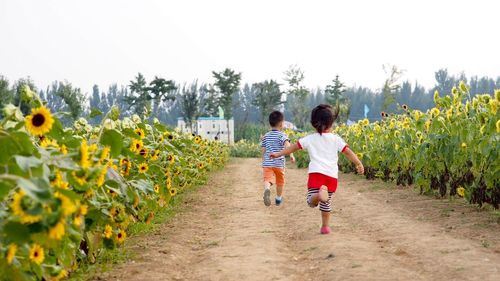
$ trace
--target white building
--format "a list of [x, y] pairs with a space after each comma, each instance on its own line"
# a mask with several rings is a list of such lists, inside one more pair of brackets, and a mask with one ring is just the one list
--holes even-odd
[[[201, 117], [193, 123], [192, 130], [187, 126], [185, 122], [182, 118], [178, 118], [177, 126], [182, 132], [186, 132], [198, 134], [204, 138], [211, 140], [219, 140], [223, 142], [228, 143], [228, 129], [227, 122], [225, 119], [218, 117]], [[229, 144], [234, 144], [234, 120], [230, 118], [229, 123]]]

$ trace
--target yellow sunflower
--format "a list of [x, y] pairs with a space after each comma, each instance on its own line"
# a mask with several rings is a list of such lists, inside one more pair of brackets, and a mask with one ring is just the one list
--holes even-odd
[[197, 165], [198, 170], [199, 169], [203, 169], [204, 165], [203, 162], [198, 162]]
[[160, 143], [163, 143], [164, 141], [164, 137], [162, 135], [158, 138], [158, 142]]
[[22, 223], [28, 224], [35, 223], [41, 220], [43, 218], [39, 215], [32, 215], [26, 212], [23, 207], [23, 203], [25, 195], [24, 191], [20, 190], [14, 195], [11, 205], [12, 212], [16, 215], [20, 217]]
[[67, 155], [68, 151], [66, 145], [62, 144], [60, 147], [60, 151], [63, 155]]
[[88, 169], [90, 166], [89, 152], [89, 148], [86, 140], [83, 140], [80, 147], [80, 166], [84, 169]]
[[166, 185], [167, 189], [168, 189], [170, 190], [172, 186], [172, 180], [169, 176], [166, 180]]
[[111, 148], [109, 146], [105, 146], [101, 152], [100, 161], [101, 163], [105, 160], [109, 158]]
[[61, 221], [56, 224], [56, 225], [49, 229], [49, 238], [56, 240], [61, 240], [65, 233], [65, 226], [63, 221]]
[[58, 281], [63, 279], [67, 277], [68, 273], [65, 269], [63, 269], [58, 273], [59, 274], [51, 279], [53, 281]]
[[13, 244], [10, 244], [8, 248], [7, 255], [6, 254], [6, 259], [8, 264], [11, 264], [14, 258], [17, 251], [17, 245]]
[[176, 195], [177, 193], [177, 189], [175, 188], [171, 188], [170, 187], [169, 192], [172, 197]]
[[175, 161], [175, 155], [171, 154], [170, 153], [167, 157], [167, 161], [171, 163], [172, 165]]
[[127, 236], [125, 231], [121, 229], [120, 230], [117, 234], [116, 237], [117, 242], [121, 244], [122, 243], [123, 243], [126, 237]]
[[72, 175], [74, 179], [78, 184], [82, 186], [86, 184], [87, 182], [87, 178], [86, 174], [81, 172], [81, 171], [77, 173], [78, 172], [74, 171], [73, 170]]
[[144, 147], [142, 148], [138, 151], [139, 154], [145, 158], [147, 158], [149, 154], [148, 153], [148, 149]]
[[113, 229], [112, 228], [108, 223], [105, 227], [104, 234], [103, 232], [104, 236], [104, 237], [108, 239], [112, 237], [113, 233]]
[[197, 144], [200, 144], [202, 140], [203, 139], [199, 136], [197, 136], [194, 138], [194, 142]]
[[104, 167], [99, 174], [98, 178], [96, 179], [96, 183], [97, 187], [100, 187], [104, 185], [106, 179], [107, 171], [107, 167]]
[[54, 196], [60, 200], [62, 212], [64, 216], [68, 216], [72, 214], [77, 211], [77, 208], [71, 199], [70, 199], [66, 196], [58, 192], [56, 192], [55, 191]]
[[151, 160], [155, 161], [158, 160], [158, 159], [160, 155], [160, 150], [155, 150], [152, 156], [151, 155]]
[[148, 167], [147, 163], [144, 162], [144, 163], [139, 164], [139, 171], [140, 173], [144, 173], [148, 171], [149, 167]]
[[135, 129], [134, 132], [141, 138], [139, 139], [143, 139], [145, 136], [145, 134], [143, 130], [139, 128]]
[[26, 116], [25, 121], [25, 125], [27, 130], [30, 134], [39, 136], [48, 133], [52, 128], [54, 121], [54, 119], [49, 109], [43, 106], [33, 109], [30, 115]]
[[154, 191], [155, 193], [159, 193], [160, 191], [160, 187], [157, 183], [154, 187]]
[[461, 187], [456, 188], [458, 189], [456, 190], [458, 195], [462, 197], [465, 195], [465, 190], [464, 188], [460, 186]]
[[136, 152], [141, 151], [139, 150], [143, 147], [143, 143], [142, 140], [139, 140], [136, 139], [132, 140], [132, 143], [130, 149], [132, 152]]
[[33, 244], [29, 251], [29, 258], [34, 262], [39, 265], [43, 262], [45, 257], [44, 254], [44, 249], [39, 245], [35, 243], [36, 244]]

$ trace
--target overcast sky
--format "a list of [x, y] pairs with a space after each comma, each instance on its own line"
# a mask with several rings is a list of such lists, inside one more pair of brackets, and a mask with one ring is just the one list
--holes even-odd
[[407, 71], [402, 79], [417, 80], [426, 87], [434, 86], [434, 72], [440, 68], [448, 68], [452, 73], [496, 77], [500, 75], [499, 21], [500, 1], [475, 0], [469, 1], [407, 0], [284, 1], [262, 0], [243, 1], [183, 0], [176, 1], [121, 0], [0, 0], [0, 73], [12, 80], [29, 76], [40, 86], [44, 87], [54, 80], [67, 80], [88, 93], [94, 83], [105, 89], [112, 83], [126, 84], [140, 71], [149, 79], [156, 75], [169, 79], [189, 82], [197, 78], [202, 81], [212, 82], [211, 71], [230, 67], [242, 73], [244, 82], [257, 82], [267, 79], [276, 79], [283, 83], [283, 72], [293, 63], [304, 69], [307, 87], [325, 86], [338, 74], [346, 84], [380, 88], [386, 76], [382, 68], [382, 64], [393, 64]]

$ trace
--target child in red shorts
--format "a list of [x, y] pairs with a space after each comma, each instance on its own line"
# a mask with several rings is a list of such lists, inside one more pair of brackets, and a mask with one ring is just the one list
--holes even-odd
[[311, 115], [311, 123], [318, 133], [308, 135], [298, 140], [297, 143], [290, 146], [280, 152], [271, 154], [271, 158], [287, 155], [301, 149], [307, 150], [310, 158], [309, 171], [307, 201], [308, 205], [312, 207], [319, 206], [322, 216], [322, 226], [320, 231], [323, 235], [330, 233], [329, 221], [331, 209], [331, 204], [330, 202], [332, 195], [337, 189], [338, 170], [338, 152], [342, 152], [349, 160], [355, 164], [358, 173], [363, 174], [364, 168], [362, 163], [341, 137], [335, 134], [331, 133], [333, 123], [337, 117], [338, 113], [334, 114], [330, 105], [321, 104], [313, 109]]

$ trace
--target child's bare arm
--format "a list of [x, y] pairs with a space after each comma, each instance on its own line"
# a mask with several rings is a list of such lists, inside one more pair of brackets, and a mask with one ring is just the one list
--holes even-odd
[[270, 157], [273, 158], [282, 157], [280, 156], [288, 155], [300, 149], [300, 148], [297, 144], [293, 144], [283, 150], [279, 152], [275, 152], [270, 154]]
[[261, 147], [262, 159], [264, 160], [265, 153], [266, 149], [263, 147]]
[[[294, 153], [290, 153], [290, 159], [292, 162], [293, 163], [295, 162], [295, 158], [293, 154]], [[288, 141], [285, 141], [285, 148], [287, 148], [291, 146], [290, 141], [286, 140]]]
[[355, 154], [350, 148], [346, 148], [343, 152], [343, 153], [350, 161], [356, 165], [357, 172], [360, 174], [364, 174], [364, 167], [362, 163]]

